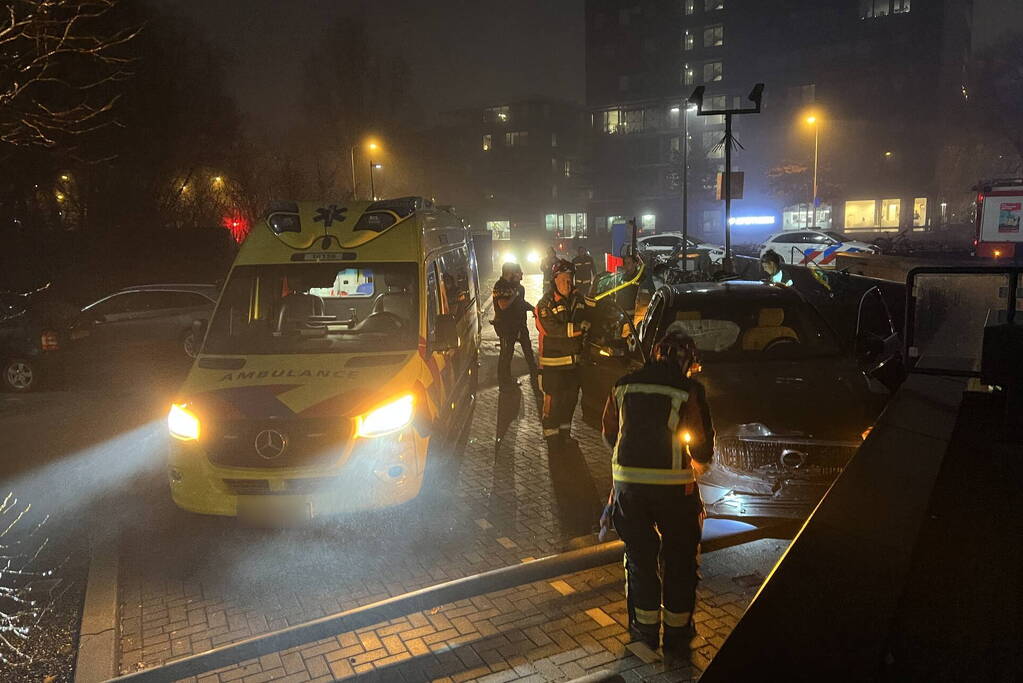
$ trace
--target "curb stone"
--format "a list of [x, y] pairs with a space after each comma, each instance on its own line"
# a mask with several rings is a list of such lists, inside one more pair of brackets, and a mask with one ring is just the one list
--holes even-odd
[[117, 675], [117, 645], [119, 640], [118, 595], [119, 555], [114, 539], [93, 534], [90, 540], [90, 562], [80, 631], [74, 683], [93, 683], [109, 680]]

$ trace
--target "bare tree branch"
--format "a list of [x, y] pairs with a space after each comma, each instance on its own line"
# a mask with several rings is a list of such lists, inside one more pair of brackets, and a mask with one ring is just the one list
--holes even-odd
[[119, 0], [8, 0], [6, 11], [0, 17], [0, 141], [11, 145], [53, 147], [62, 139], [86, 134], [111, 123], [110, 112], [119, 98], [105, 86], [130, 78], [132, 61], [121, 49], [137, 36], [141, 29], [112, 26], [110, 18]]

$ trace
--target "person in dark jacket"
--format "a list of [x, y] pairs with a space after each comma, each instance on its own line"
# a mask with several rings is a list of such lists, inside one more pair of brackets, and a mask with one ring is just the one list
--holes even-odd
[[511, 376], [511, 365], [516, 342], [520, 345], [525, 360], [529, 368], [531, 379], [535, 380], [538, 375], [537, 363], [533, 352], [528, 328], [526, 324], [526, 313], [534, 311], [534, 307], [525, 299], [525, 290], [521, 283], [523, 275], [521, 267], [516, 263], [509, 262], [502, 265], [502, 277], [497, 280], [493, 289], [494, 319], [492, 323], [499, 338], [500, 352], [498, 363], [498, 380], [501, 387], [513, 387], [519, 383]]
[[595, 302], [579, 293], [574, 284], [574, 268], [571, 262], [559, 258], [550, 269], [551, 287], [536, 306], [536, 324], [539, 334], [540, 388], [544, 395], [542, 414], [543, 433], [549, 452], [553, 453], [563, 446], [572, 445], [571, 424], [577, 403], [580, 389], [579, 365], [583, 348], [583, 334], [588, 329]]
[[712, 461], [714, 432], [703, 386], [689, 376], [697, 361], [695, 344], [683, 328], [675, 322], [653, 349], [653, 358], [644, 367], [619, 379], [606, 403], [603, 419], [603, 435], [612, 449], [612, 517], [614, 526], [626, 546], [626, 592], [631, 636], [656, 650], [660, 643], [660, 627], [663, 619], [665, 651], [685, 652], [694, 633], [692, 619], [696, 598], [698, 549], [701, 538], [703, 508], [696, 479]]

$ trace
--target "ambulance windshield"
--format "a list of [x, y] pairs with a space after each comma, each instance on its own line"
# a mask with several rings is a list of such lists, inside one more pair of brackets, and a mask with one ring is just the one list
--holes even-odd
[[214, 354], [350, 353], [355, 352], [409, 350], [416, 348], [418, 340], [418, 320], [417, 265], [413, 263], [347, 264], [298, 263], [281, 265], [241, 266], [234, 269], [225, 287], [207, 337], [204, 352]]

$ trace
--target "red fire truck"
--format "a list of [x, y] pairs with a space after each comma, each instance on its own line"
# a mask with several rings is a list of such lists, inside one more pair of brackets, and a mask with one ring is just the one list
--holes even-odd
[[1023, 178], [986, 181], [979, 184], [974, 188], [977, 192], [976, 229], [973, 252], [976, 257], [1011, 260], [1017, 257], [1023, 258], [1023, 199]]

